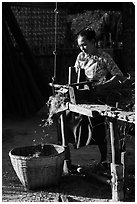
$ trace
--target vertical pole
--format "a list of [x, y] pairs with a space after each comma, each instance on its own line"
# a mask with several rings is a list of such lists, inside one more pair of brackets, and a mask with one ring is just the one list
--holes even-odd
[[[77, 82], [78, 84], [80, 81], [80, 77], [81, 69], [79, 67], [78, 71]], [[75, 86], [77, 87], [78, 90], [79, 88], [79, 86]]]
[[60, 123], [61, 125], [60, 117], [58, 117], [56, 121], [57, 133], [58, 144], [61, 145], [62, 145], [62, 139], [61, 131], [61, 127]]
[[68, 84], [71, 84], [71, 75], [72, 67], [69, 67], [69, 73]]
[[64, 111], [60, 116], [61, 124], [61, 128], [62, 142], [62, 146], [64, 146], [66, 151], [65, 159], [64, 164], [64, 174], [68, 174], [68, 170], [71, 164], [70, 155], [70, 150], [68, 144], [67, 136], [66, 123], [66, 111]]
[[121, 162], [123, 166], [123, 178], [124, 182], [123, 180], [124, 184], [124, 190], [123, 188], [124, 194], [124, 200], [125, 198], [126, 191], [127, 185], [127, 173], [126, 164], [127, 162], [126, 151], [122, 152], [121, 153]]
[[63, 112], [60, 117], [61, 119], [61, 127], [62, 141], [62, 146], [64, 146], [65, 147], [67, 142], [66, 133], [66, 120], [64, 112]]
[[118, 128], [117, 119], [115, 118], [110, 121], [110, 133], [111, 143], [112, 157], [111, 170], [112, 180], [111, 178], [112, 186], [112, 201], [116, 202], [119, 201], [123, 201], [124, 197], [123, 178], [123, 165], [121, 163], [121, 157], [120, 146], [119, 139]]
[[110, 121], [110, 132], [111, 142], [112, 158], [112, 163], [115, 164], [119, 164], [121, 163], [120, 148], [119, 138], [118, 131], [117, 119], [112, 119], [112, 121]]
[[58, 17], [57, 19], [58, 16], [57, 3], [56, 1], [56, 7], [54, 11], [55, 13], [55, 35], [54, 48], [53, 55], [54, 53], [54, 80], [56, 80], [56, 71], [57, 57], [57, 21]]

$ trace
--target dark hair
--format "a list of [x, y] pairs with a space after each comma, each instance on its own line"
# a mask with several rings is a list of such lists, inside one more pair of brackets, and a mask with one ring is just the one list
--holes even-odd
[[79, 33], [77, 38], [79, 38], [79, 36], [86, 37], [86, 39], [90, 41], [94, 39], [96, 42], [96, 34], [94, 30], [90, 28], [86, 28], [88, 29], [83, 30]]

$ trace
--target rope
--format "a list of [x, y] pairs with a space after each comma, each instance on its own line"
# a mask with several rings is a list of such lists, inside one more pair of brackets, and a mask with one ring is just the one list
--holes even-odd
[[55, 15], [55, 35], [54, 48], [53, 55], [54, 53], [54, 74], [53, 81], [57, 80], [56, 79], [56, 68], [57, 54], [57, 20], [58, 14], [57, 5], [57, 1], [56, 3], [56, 7], [54, 11]]

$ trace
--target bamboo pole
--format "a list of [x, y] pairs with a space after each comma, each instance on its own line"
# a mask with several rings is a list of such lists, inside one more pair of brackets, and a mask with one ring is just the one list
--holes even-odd
[[123, 165], [121, 164], [115, 164], [111, 163], [111, 173], [112, 177], [111, 181], [112, 185], [112, 201], [114, 202], [123, 201], [124, 199], [124, 189], [123, 174]]
[[110, 134], [111, 142], [112, 158], [112, 163], [115, 164], [119, 164], [121, 163], [120, 150], [120, 145], [119, 141], [118, 128], [117, 119], [115, 118], [111, 120], [110, 121]]
[[66, 111], [62, 111], [64, 112], [60, 115], [61, 126], [61, 130], [62, 142], [62, 146], [64, 146], [66, 151], [64, 163], [64, 169], [63, 167], [64, 174], [68, 174], [69, 173], [69, 169], [71, 165], [70, 153], [70, 149], [69, 149], [67, 137], [66, 124]]
[[69, 67], [69, 73], [68, 84], [71, 84], [71, 79], [72, 71], [72, 67]]
[[110, 121], [110, 135], [111, 141], [112, 159], [111, 168], [111, 172], [112, 180], [111, 178], [112, 188], [112, 201], [116, 202], [119, 201], [123, 201], [124, 199], [124, 190], [123, 173], [123, 165], [121, 163], [121, 155], [120, 150], [119, 137], [118, 130], [117, 119], [115, 118]]
[[126, 164], [127, 162], [126, 151], [122, 152], [121, 153], [121, 162], [123, 166], [123, 179], [124, 185], [123, 189], [124, 193], [124, 200], [125, 198], [126, 191], [127, 185], [127, 175]]

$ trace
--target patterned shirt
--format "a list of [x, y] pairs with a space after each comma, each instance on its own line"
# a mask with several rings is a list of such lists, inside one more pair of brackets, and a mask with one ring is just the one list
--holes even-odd
[[109, 54], [103, 51], [99, 50], [98, 51], [96, 55], [94, 55], [90, 56], [83, 52], [79, 53], [79, 54], [76, 60], [75, 65], [76, 72], [78, 72], [79, 69], [83, 69], [85, 70], [85, 74], [88, 80], [93, 80], [97, 81], [96, 84], [104, 83], [109, 72], [112, 76], [114, 76], [118, 75], [123, 76], [122, 72], [120, 70], [112, 58]]

